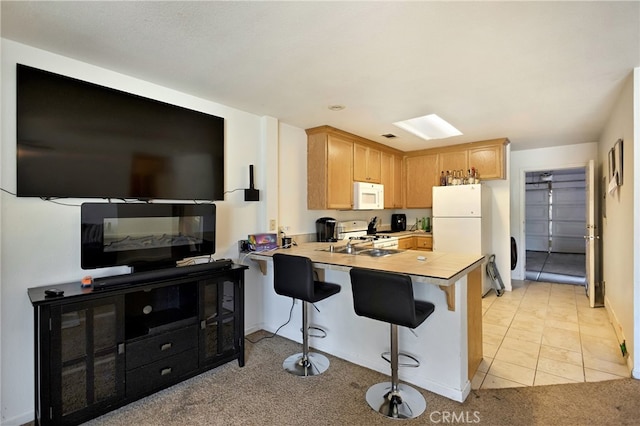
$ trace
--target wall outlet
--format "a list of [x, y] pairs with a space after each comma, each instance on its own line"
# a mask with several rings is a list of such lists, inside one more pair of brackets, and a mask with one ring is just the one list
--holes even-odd
[[270, 220], [269, 231], [275, 231], [276, 229], [276, 220], [274, 219], [272, 219]]

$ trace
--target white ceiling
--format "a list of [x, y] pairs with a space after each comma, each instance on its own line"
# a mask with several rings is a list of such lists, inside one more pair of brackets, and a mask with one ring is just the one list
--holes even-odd
[[[597, 141], [624, 81], [640, 63], [640, 2], [179, 2], [30, 2], [1, 1], [2, 37], [60, 54], [256, 114], [276, 117], [282, 122], [305, 129], [326, 124], [405, 150], [411, 150], [508, 136], [514, 150]], [[392, 125], [396, 121], [433, 113], [437, 114], [462, 131], [464, 135], [427, 143]], [[329, 111], [328, 105], [346, 105], [343, 111]], [[399, 136], [391, 142], [380, 136], [387, 132]]]

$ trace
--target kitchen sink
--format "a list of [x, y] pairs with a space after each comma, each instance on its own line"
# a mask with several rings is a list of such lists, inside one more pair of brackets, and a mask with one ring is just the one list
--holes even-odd
[[334, 247], [333, 250], [329, 247], [320, 249], [317, 249], [320, 251], [331, 252], [339, 254], [364, 255], [372, 257], [381, 257], [399, 253], [403, 252], [404, 250], [389, 248], [372, 248], [370, 245], [361, 247], [362, 246], [352, 245], [350, 252], [347, 248], [347, 246]]
[[347, 250], [347, 246], [343, 246], [339, 247], [335, 247], [332, 251], [331, 248], [326, 248], [320, 249], [320, 251], [331, 252], [341, 254], [353, 254], [351, 255], [359, 254], [363, 252], [371, 249], [371, 247], [365, 247], [351, 246], [351, 251]]
[[404, 250], [384, 248], [372, 248], [370, 249], [364, 250], [360, 252], [359, 253], [359, 254], [374, 257], [381, 257], [399, 253], [403, 252]]

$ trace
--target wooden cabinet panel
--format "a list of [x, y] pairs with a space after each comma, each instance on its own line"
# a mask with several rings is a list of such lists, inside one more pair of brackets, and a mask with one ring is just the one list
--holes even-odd
[[352, 205], [353, 191], [353, 142], [327, 133], [317, 133], [308, 136], [307, 157], [307, 204], [309, 210], [340, 209], [350, 209]]
[[438, 170], [438, 174], [442, 171], [446, 172], [456, 170], [463, 170], [465, 174], [468, 168], [469, 170], [468, 155], [467, 149], [458, 151], [442, 152], [438, 154], [438, 161], [439, 165]]
[[402, 157], [381, 151], [381, 178], [380, 183], [384, 185], [384, 208], [403, 208], [402, 191], [403, 184], [402, 179]]
[[329, 136], [328, 141], [328, 157], [327, 174], [328, 178], [327, 199], [327, 208], [344, 209], [348, 209], [352, 207], [353, 201], [353, 189], [352, 166], [353, 162], [352, 151], [352, 142], [333, 136]]
[[438, 184], [439, 171], [437, 171], [438, 159], [438, 154], [425, 154], [425, 155], [406, 157], [405, 163], [406, 177], [405, 183], [406, 193], [406, 208], [432, 208], [432, 187]]
[[474, 167], [478, 172], [481, 180], [501, 179], [505, 179], [504, 146], [501, 142], [496, 144], [469, 149], [469, 166]]
[[421, 250], [432, 251], [433, 247], [433, 241], [432, 236], [428, 236], [424, 235], [426, 236], [415, 236], [415, 246], [416, 250]]
[[353, 143], [353, 180], [374, 183], [380, 183], [381, 179], [381, 152], [371, 147], [356, 143]]
[[475, 167], [481, 180], [505, 179], [505, 146], [510, 141], [505, 138], [462, 144], [444, 148], [436, 148], [405, 153], [386, 146], [328, 126], [321, 126], [307, 130], [308, 139], [307, 162], [307, 207], [311, 210], [321, 210], [332, 209], [347, 210], [353, 207], [353, 181], [381, 183], [385, 186], [385, 201], [384, 205], [385, 209], [408, 208], [432, 208], [432, 187], [439, 185], [441, 172], [449, 170], [463, 170], [465, 174], [471, 167]]
[[415, 237], [412, 236], [410, 237], [399, 238], [398, 243], [398, 248], [401, 249], [415, 249]]

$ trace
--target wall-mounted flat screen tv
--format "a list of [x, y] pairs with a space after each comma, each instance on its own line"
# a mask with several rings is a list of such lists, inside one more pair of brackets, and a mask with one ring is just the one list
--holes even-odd
[[26, 197], [121, 198], [130, 199], [223, 200], [224, 194], [224, 119], [219, 117], [98, 85], [17, 63], [17, 195]]

